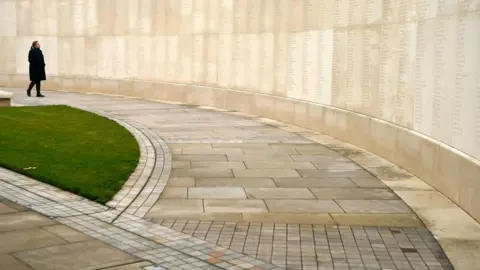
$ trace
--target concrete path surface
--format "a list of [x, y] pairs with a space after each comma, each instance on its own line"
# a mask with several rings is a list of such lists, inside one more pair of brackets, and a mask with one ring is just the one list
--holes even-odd
[[153, 263], [141, 259], [111, 246], [49, 218], [0, 197], [0, 269], [9, 270], [47, 269], [51, 270], [62, 269], [92, 269], [129, 270], [143, 269], [148, 266], [152, 267]]
[[[169, 178], [158, 194], [159, 198], [140, 215], [144, 219], [160, 226], [207, 242], [270, 264], [274, 267], [293, 269], [453, 269], [436, 240], [409, 206], [386, 183], [425, 188], [426, 184], [384, 160], [372, 157], [360, 151], [354, 153], [340, 145], [318, 143], [319, 134], [264, 118], [186, 105], [171, 104], [117, 97], [59, 92], [46, 92], [47, 99], [29, 98], [19, 89], [7, 89], [15, 93], [13, 102], [17, 105], [65, 104], [104, 112], [116, 119], [137, 123], [167, 143], [172, 159]], [[249, 269], [233, 263], [231, 268], [221, 265], [223, 261], [210, 258], [208, 263], [222, 269]], [[140, 196], [151, 196], [155, 189], [143, 188]], [[168, 269], [182, 269], [168, 262], [158, 265]], [[118, 255], [126, 260], [135, 260], [122, 252]]]

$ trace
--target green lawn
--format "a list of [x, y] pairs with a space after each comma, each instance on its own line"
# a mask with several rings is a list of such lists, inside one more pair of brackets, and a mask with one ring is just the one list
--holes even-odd
[[101, 203], [106, 203], [115, 195], [136, 167], [139, 157], [139, 147], [134, 137], [125, 128], [110, 120], [95, 114], [65, 106], [40, 106], [36, 107], [6, 107], [0, 108], [0, 166], [36, 179]]

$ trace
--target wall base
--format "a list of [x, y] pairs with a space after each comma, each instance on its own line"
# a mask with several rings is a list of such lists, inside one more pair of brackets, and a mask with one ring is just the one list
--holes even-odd
[[11, 102], [10, 99], [4, 99], [0, 98], [0, 107], [9, 107], [11, 106]]

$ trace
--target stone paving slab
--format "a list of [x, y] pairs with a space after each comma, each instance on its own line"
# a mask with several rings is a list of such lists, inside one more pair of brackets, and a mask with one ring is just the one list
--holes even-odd
[[274, 200], [268, 199], [264, 201], [271, 212], [293, 212], [316, 213], [342, 213], [344, 212], [334, 200], [314, 200], [290, 199]]
[[102, 242], [40, 214], [0, 197], [0, 209], [9, 209], [0, 213], [0, 269], [79, 269], [123, 269], [142, 269], [147, 266], [152, 266], [153, 262], [145, 261]]
[[55, 223], [52, 220], [44, 218], [44, 217], [34, 212], [17, 212], [16, 210], [12, 209], [13, 212], [7, 213], [3, 213], [0, 217], [0, 232], [4, 232], [11, 231], [19, 229], [20, 230], [24, 230], [41, 226], [46, 225], [51, 225]]
[[[166, 189], [160, 199], [147, 215], [149, 218], [158, 219], [170, 217], [176, 213], [182, 218], [186, 217], [203, 219], [210, 218], [218, 220], [225, 218], [236, 220], [249, 214], [258, 212], [289, 213], [295, 211], [317, 213], [404, 213], [409, 211], [403, 208], [400, 200], [374, 175], [335, 150], [305, 138], [304, 135], [315, 135], [307, 130], [286, 127], [283, 123], [273, 122], [263, 123], [261, 119], [243, 115], [239, 118], [237, 113], [220, 114], [214, 111], [202, 110], [195, 106], [177, 107], [159, 107], [159, 114], [154, 114], [149, 104], [148, 114], [143, 116], [139, 113], [130, 115], [118, 110], [108, 112], [113, 114], [118, 113], [128, 119], [137, 121], [157, 132], [165, 139], [172, 151], [172, 172]], [[320, 201], [309, 206], [305, 200], [315, 199]], [[321, 188], [337, 188], [337, 190], [323, 190], [323, 195]], [[108, 110], [108, 104], [102, 103], [103, 109]], [[179, 200], [178, 208], [172, 200]], [[240, 203], [239, 198], [247, 202]], [[224, 202], [225, 198], [233, 201]], [[370, 190], [373, 186], [378, 190]], [[182, 200], [194, 200], [188, 202]], [[263, 200], [263, 204], [257, 200]]]
[[[351, 178], [341, 177], [336, 178], [273, 178], [276, 185], [281, 188], [356, 188], [358, 187]], [[379, 182], [377, 179], [373, 181]]]
[[[274, 180], [270, 178], [242, 178], [236, 177], [238, 178], [198, 178], [192, 179], [194, 185], [198, 187], [242, 187], [246, 189], [249, 188], [273, 188], [277, 187], [277, 186]], [[169, 182], [174, 179], [170, 178]]]
[[246, 199], [247, 197], [244, 189], [239, 187], [188, 187], [188, 198], [191, 199]]
[[210, 200], [204, 200], [205, 212], [218, 213], [237, 213], [250, 212], [248, 213], [257, 212], [268, 212], [267, 206], [263, 200], [257, 200], [251, 199], [247, 200], [231, 199], [212, 199]]
[[391, 191], [387, 189], [377, 189], [371, 188], [367, 189], [355, 188], [309, 188], [310, 192], [318, 199], [351, 200], [387, 200], [398, 199], [397, 195]]
[[249, 199], [308, 199], [316, 199], [316, 197], [309, 189], [305, 188], [245, 188], [245, 191]]

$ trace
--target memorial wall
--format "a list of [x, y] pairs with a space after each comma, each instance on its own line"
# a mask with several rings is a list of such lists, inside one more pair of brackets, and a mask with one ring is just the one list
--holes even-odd
[[1, 0], [0, 8], [0, 86], [26, 87], [28, 79], [27, 54], [32, 41], [39, 40], [46, 59], [47, 80], [44, 88], [132, 96], [149, 99], [169, 100], [211, 106], [274, 118], [331, 135], [373, 152], [403, 167], [434, 186], [480, 221], [480, 62], [480, 0], [158, 0]]

